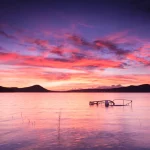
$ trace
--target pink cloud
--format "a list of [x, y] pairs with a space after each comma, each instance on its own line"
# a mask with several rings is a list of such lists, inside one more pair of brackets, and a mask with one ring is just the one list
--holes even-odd
[[11, 60], [15, 60], [20, 56], [18, 54], [14, 53], [6, 53], [0, 52], [0, 62], [6, 62]]
[[28, 50], [33, 51], [37, 50], [37, 48], [35, 47], [29, 47]]
[[45, 40], [33, 38], [28, 38], [27, 37], [26, 42], [40, 46], [45, 47], [49, 45], [49, 44], [48, 40]]
[[135, 61], [141, 63], [145, 65], [150, 65], [150, 61], [145, 59], [146, 58], [138, 57], [137, 56], [133, 54], [129, 54], [128, 53], [127, 58], [133, 61]]
[[[15, 53], [1, 53], [0, 56], [0, 61], [3, 62], [10, 64], [12, 63], [14, 64], [34, 66], [47, 66], [57, 68], [72, 68], [81, 67], [95, 66], [99, 68], [106, 68], [110, 67], [115, 68], [117, 67], [120, 68], [122, 63], [119, 61], [114, 61], [106, 59], [98, 59], [90, 58], [92, 59], [84, 58], [79, 59], [75, 57], [73, 58], [75, 59], [70, 58], [70, 60], [60, 59], [51, 59], [45, 58], [42, 56], [25, 56]], [[10, 61], [11, 59], [11, 63]]]

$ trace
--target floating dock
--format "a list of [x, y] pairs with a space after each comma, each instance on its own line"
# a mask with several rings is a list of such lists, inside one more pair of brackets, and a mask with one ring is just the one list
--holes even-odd
[[[95, 101], [91, 101], [90, 100], [89, 105], [95, 105], [95, 104], [97, 105], [102, 104], [100, 105], [105, 104], [106, 107], [111, 106], [127, 106], [131, 105], [132, 107], [132, 100], [120, 99], [116, 99], [112, 100], [105, 100]], [[122, 101], [122, 104], [117, 104], [116, 100], [117, 101]]]

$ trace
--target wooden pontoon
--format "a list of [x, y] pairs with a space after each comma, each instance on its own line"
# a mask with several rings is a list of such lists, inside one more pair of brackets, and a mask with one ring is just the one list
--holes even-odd
[[[112, 100], [105, 100], [95, 101], [91, 101], [90, 100], [89, 105], [95, 105], [95, 104], [97, 105], [102, 104], [100, 105], [105, 104], [106, 107], [111, 106], [127, 106], [131, 105], [132, 107], [132, 100], [120, 99], [116, 99]], [[122, 101], [122, 104], [117, 104], [117, 101]]]

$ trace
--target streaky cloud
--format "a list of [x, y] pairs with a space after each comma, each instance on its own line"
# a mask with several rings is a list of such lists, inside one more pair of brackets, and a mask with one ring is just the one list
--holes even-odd
[[0, 35], [6, 38], [11, 39], [15, 39], [16, 41], [17, 38], [15, 36], [7, 34], [5, 31], [0, 30]]

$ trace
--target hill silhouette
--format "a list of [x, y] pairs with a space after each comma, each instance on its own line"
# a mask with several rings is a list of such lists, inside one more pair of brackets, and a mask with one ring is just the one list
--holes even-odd
[[9, 88], [0, 86], [0, 92], [53, 92], [51, 91], [46, 89], [39, 85], [35, 85], [31, 86], [22, 88], [12, 87]]
[[[125, 87], [112, 88], [106, 89], [96, 89], [98, 88], [94, 89], [95, 88], [89, 89], [79, 89], [75, 90], [63, 91], [64, 92], [150, 92], [150, 85], [148, 84], [144, 84], [136, 86], [132, 85]], [[54, 91], [48, 90], [39, 85], [35, 85], [31, 86], [22, 88], [12, 87], [4, 87], [0, 86], [0, 92], [62, 92], [60, 91]]]

